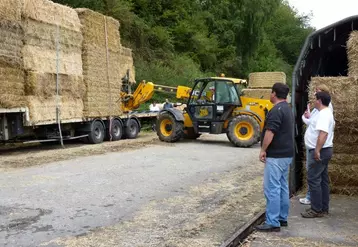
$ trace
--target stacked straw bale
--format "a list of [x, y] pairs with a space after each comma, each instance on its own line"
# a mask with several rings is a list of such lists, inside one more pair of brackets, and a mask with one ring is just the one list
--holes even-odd
[[278, 82], [285, 83], [286, 85], [286, 74], [283, 72], [256, 72], [254, 73], [250, 73], [249, 76], [249, 81], [248, 88], [254, 89], [259, 88], [267, 88], [271, 89], [274, 84]]
[[22, 58], [23, 36], [23, 30], [21, 24], [21, 17], [22, 1], [18, 0], [1, 0], [0, 7], [0, 107], [5, 108], [19, 107], [25, 105], [24, 94], [24, 76]]
[[355, 31], [351, 32], [350, 36], [347, 42], [348, 63], [348, 68], [349, 66], [348, 72], [348, 76], [353, 77], [358, 77], [358, 31]]
[[[33, 124], [40, 122], [54, 122], [56, 119], [56, 90], [57, 70], [59, 74], [59, 87], [61, 116], [61, 120], [64, 120], [83, 117], [83, 105], [82, 98], [84, 94], [85, 87], [83, 82], [81, 49], [83, 39], [80, 21], [75, 10], [63, 5], [57, 4], [47, 0], [24, 0], [24, 6], [22, 14], [22, 24], [24, 32], [24, 46], [22, 50], [23, 56], [25, 75], [25, 91], [27, 102], [30, 112], [30, 120]], [[59, 57], [57, 64], [57, 53]]]
[[270, 99], [271, 91], [273, 90], [269, 89], [256, 89], [246, 88], [248, 89], [243, 89], [242, 92], [243, 93], [245, 97], [253, 98], [264, 99]]
[[330, 90], [336, 125], [335, 126], [333, 150], [333, 156], [329, 166], [329, 172], [331, 183], [332, 193], [358, 194], [358, 126], [358, 78], [350, 77], [313, 77], [309, 86], [309, 97], [311, 102], [313, 102], [315, 89], [318, 85], [323, 84], [327, 86]]
[[133, 84], [135, 83], [135, 72], [132, 54], [132, 50], [128, 48], [122, 46], [121, 48], [120, 63], [121, 64], [119, 70], [120, 76], [123, 77], [126, 75], [128, 68], [129, 70], [129, 82]]
[[84, 99], [84, 117], [100, 117], [112, 115], [119, 115], [122, 113], [120, 107], [120, 95], [122, 84], [121, 78], [123, 77], [120, 72], [121, 65], [121, 50], [119, 28], [119, 21], [88, 9], [76, 9], [82, 25], [83, 41], [82, 51], [83, 73], [86, 89], [86, 93]]

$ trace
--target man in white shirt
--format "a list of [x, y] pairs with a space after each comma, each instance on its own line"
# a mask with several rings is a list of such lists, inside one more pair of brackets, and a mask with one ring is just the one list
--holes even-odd
[[307, 173], [308, 182], [311, 198], [311, 208], [300, 214], [305, 218], [310, 218], [321, 217], [325, 214], [328, 214], [329, 208], [329, 187], [328, 164], [332, 157], [334, 132], [335, 123], [332, 111], [330, 110], [329, 106], [331, 99], [330, 95], [326, 92], [317, 92], [316, 95], [315, 108], [319, 111], [315, 117], [310, 119], [310, 121], [304, 137], [305, 143], [308, 150], [308, 175]]
[[[318, 115], [319, 111], [318, 109], [314, 108], [313, 109], [311, 113], [310, 111], [310, 107], [311, 106], [307, 105], [307, 109], [303, 115], [302, 116], [302, 121], [306, 124], [307, 128], [309, 125], [311, 120], [313, 119]], [[306, 195], [304, 198], [300, 198], [299, 200], [301, 204], [308, 205], [310, 205], [310, 197], [309, 188], [308, 186]], [[326, 85], [322, 84], [316, 87], [315, 93], [320, 92], [325, 92], [329, 93], [329, 89]], [[309, 157], [307, 146], [306, 148], [306, 168], [308, 171], [308, 160], [307, 162], [308, 155]], [[333, 113], [333, 109], [332, 102], [330, 102], [329, 107]]]

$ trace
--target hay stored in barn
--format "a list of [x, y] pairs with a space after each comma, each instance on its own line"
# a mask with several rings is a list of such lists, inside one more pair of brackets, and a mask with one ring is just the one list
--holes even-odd
[[64, 28], [75, 31], [80, 32], [81, 28], [81, 24], [80, 24], [78, 16], [75, 10], [71, 8], [64, 5], [58, 4], [48, 0], [24, 0], [24, 6], [22, 14], [25, 19], [30, 19], [45, 23], [51, 24], [56, 26], [57, 25]]
[[246, 88], [248, 89], [243, 89], [242, 92], [244, 95], [242, 96], [247, 97], [261, 99], [270, 99], [270, 97], [272, 90], [270, 89], [256, 89]]
[[348, 76], [353, 77], [358, 77], [358, 31], [352, 31], [347, 42], [347, 46], [348, 62]]
[[254, 73], [250, 73], [249, 75], [248, 88], [254, 89], [255, 88], [272, 88], [273, 85], [278, 82], [285, 83], [286, 85], [286, 74], [283, 72], [256, 72]]
[[[52, 96], [47, 98], [43, 97], [35, 96], [26, 96], [26, 104], [29, 108], [30, 116], [30, 120], [31, 124], [34, 124], [47, 122], [52, 123], [56, 122], [56, 96]], [[83, 103], [81, 99], [74, 99], [73, 97], [59, 96], [59, 102], [61, 115], [60, 116], [62, 121], [67, 120], [78, 119], [82, 119], [83, 113]]]
[[21, 11], [23, 7], [23, 0], [1, 0], [0, 3], [0, 21], [5, 20], [7, 20], [15, 22], [20, 22], [21, 20]]
[[20, 24], [14, 22], [6, 21], [0, 21], [0, 64], [5, 66], [16, 67], [23, 67], [22, 58], [23, 36], [24, 35], [23, 30]]
[[84, 98], [84, 117], [103, 117], [111, 115], [119, 115], [122, 113], [120, 107], [120, 95], [122, 84], [120, 70], [121, 66], [120, 61], [121, 50], [120, 48], [119, 23], [115, 19], [107, 17], [99, 13], [86, 9], [77, 9], [83, 28], [83, 48], [82, 52], [83, 74], [86, 87], [86, 94]]
[[[56, 74], [42, 73], [38, 73], [31, 71], [27, 71], [25, 78], [25, 91], [26, 95], [38, 96], [43, 97], [48, 97], [52, 96], [56, 94], [56, 84], [57, 76]], [[59, 95], [70, 97], [78, 99], [82, 99], [85, 94], [85, 87], [82, 76], [69, 75], [63, 74], [59, 74], [58, 78], [59, 86]]]

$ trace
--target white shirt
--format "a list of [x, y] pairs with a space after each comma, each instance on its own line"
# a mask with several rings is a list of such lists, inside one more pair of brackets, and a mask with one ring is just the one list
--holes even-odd
[[328, 133], [327, 139], [322, 148], [333, 147], [334, 129], [335, 123], [333, 114], [330, 108], [325, 108], [320, 111], [316, 111], [319, 113], [315, 113], [312, 119], [312, 115], [311, 115], [308, 127], [305, 134], [304, 138], [306, 147], [309, 149], [314, 149], [316, 146], [320, 130], [321, 131]]
[[149, 109], [150, 107], [150, 111], [160, 111], [159, 106], [156, 104], [154, 107], [153, 104], [150, 104]]
[[[302, 118], [302, 119], [304, 123], [308, 126], [310, 123], [310, 121], [315, 117], [313, 116], [317, 116], [315, 115], [319, 113], [319, 111], [315, 108], [314, 108], [311, 113], [310, 118], [306, 118], [303, 113]], [[333, 114], [333, 107], [331, 103], [330, 102], [329, 107]]]

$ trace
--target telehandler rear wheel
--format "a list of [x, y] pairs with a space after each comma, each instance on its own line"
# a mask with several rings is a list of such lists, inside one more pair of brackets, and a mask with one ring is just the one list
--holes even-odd
[[232, 143], [236, 146], [241, 147], [250, 147], [255, 144], [256, 144], [260, 134], [260, 127], [258, 122], [252, 116], [244, 115], [240, 115], [235, 117], [230, 121], [228, 128], [227, 136], [231, 143]]
[[157, 134], [160, 140], [166, 142], [175, 142], [179, 140], [183, 137], [184, 133], [184, 127], [183, 122], [177, 121], [174, 116], [170, 113], [166, 112], [159, 115], [156, 126], [157, 130]]

